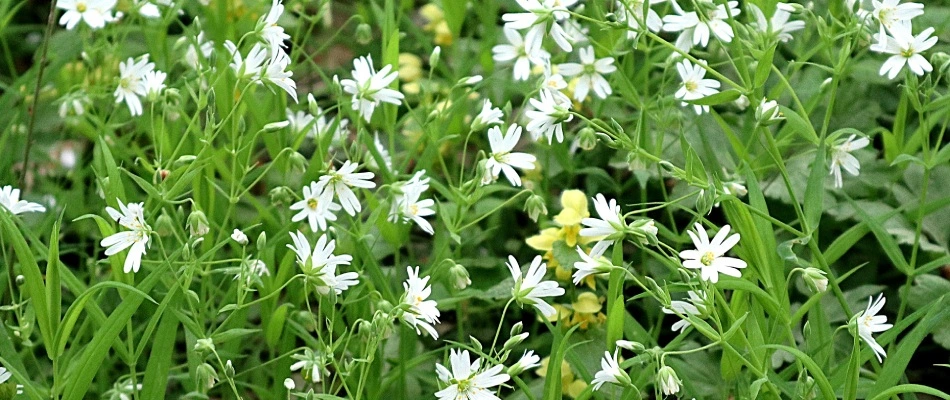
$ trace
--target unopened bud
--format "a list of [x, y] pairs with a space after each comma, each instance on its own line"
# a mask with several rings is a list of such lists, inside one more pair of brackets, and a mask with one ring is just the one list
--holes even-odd
[[441, 52], [441, 48], [440, 46], [436, 46], [431, 53], [429, 62], [430, 64], [430, 68], [433, 70], [437, 68], [440, 58]]
[[677, 376], [675, 371], [670, 367], [664, 365], [658, 372], [656, 377], [658, 385], [665, 396], [673, 395], [679, 392], [681, 383], [682, 383]]
[[249, 240], [245, 233], [238, 229], [234, 229], [234, 230], [231, 236], [231, 239], [243, 246], [248, 244]]
[[203, 338], [201, 339], [197, 339], [194, 348], [194, 350], [200, 353], [211, 353], [215, 351], [215, 346], [211, 338]]
[[319, 106], [312, 93], [307, 95], [308, 110], [314, 117], [318, 117], [321, 112]]
[[206, 215], [201, 210], [195, 210], [188, 216], [187, 223], [191, 237], [198, 237], [203, 236], [208, 233], [210, 229]]
[[235, 375], [235, 370], [232, 364], [232, 360], [227, 360], [224, 367], [224, 373], [226, 377], [233, 378]]
[[262, 231], [257, 238], [256, 245], [259, 253], [263, 251], [266, 244], [267, 237], [266, 232]]
[[482, 81], [483, 79], [484, 78], [480, 75], [473, 75], [475, 76], [471, 76], [460, 79], [458, 83], [460, 85], [474, 85]]
[[199, 365], [196, 371], [196, 377], [198, 385], [206, 390], [211, 389], [218, 380], [218, 376], [214, 368], [210, 365], [206, 363], [201, 363], [203, 364]]
[[171, 217], [167, 214], [163, 212], [156, 220], [156, 232], [159, 236], [166, 237], [174, 233], [174, 222]]
[[197, 157], [193, 155], [183, 155], [173, 162], [175, 166], [180, 166], [189, 164], [193, 162], [197, 159]]
[[513, 325], [509, 333], [511, 337], [519, 334], [522, 333], [523, 329], [523, 323], [520, 321]]
[[271, 190], [269, 194], [272, 205], [278, 206], [284, 204], [288, 204], [292, 203], [294, 198], [294, 194], [292, 190], [285, 186], [280, 186]]
[[750, 101], [746, 95], [740, 95], [734, 102], [734, 103], [739, 110], [743, 111], [750, 105]]
[[288, 390], [294, 390], [296, 387], [294, 380], [290, 378], [286, 378], [283, 383], [284, 387]]
[[641, 352], [645, 350], [645, 346], [641, 343], [634, 341], [620, 340], [616, 340], [616, 344], [618, 347], [637, 352]]
[[462, 290], [469, 286], [471, 283], [470, 275], [465, 267], [459, 264], [454, 264], [450, 269], [450, 278], [454, 287], [459, 290]]
[[262, 129], [262, 132], [267, 133], [278, 131], [287, 127], [291, 122], [287, 120], [282, 121], [274, 122], [266, 124]]
[[803, 279], [818, 293], [824, 292], [827, 290], [828, 280], [825, 272], [813, 267], [809, 267], [804, 270], [803, 275]]
[[526, 201], [524, 210], [528, 213], [529, 217], [534, 221], [537, 222], [540, 215], [548, 215], [548, 211], [546, 207], [545, 201], [540, 195], [536, 194], [532, 194]]
[[595, 148], [598, 142], [598, 137], [596, 133], [593, 129], [589, 127], [585, 127], [579, 131], [577, 136], [578, 144], [580, 148], [587, 151], [591, 150]]
[[503, 352], [510, 350], [524, 341], [529, 335], [526, 331], [517, 335], [512, 336], [505, 342], [503, 346], [502, 351]]
[[15, 282], [17, 286], [23, 286], [26, 282], [25, 276], [23, 275], [17, 275], [15, 279]]
[[362, 45], [366, 45], [373, 41], [373, 34], [372, 29], [369, 24], [365, 23], [361, 23], [357, 26], [355, 36], [358, 43]]
[[292, 152], [289, 158], [289, 162], [291, 169], [297, 171], [302, 172], [306, 171], [308, 166], [308, 162], [306, 158], [301, 153], [294, 151], [296, 152]]

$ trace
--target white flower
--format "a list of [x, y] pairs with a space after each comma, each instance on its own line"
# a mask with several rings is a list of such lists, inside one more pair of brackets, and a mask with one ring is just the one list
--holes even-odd
[[335, 245], [335, 240], [328, 240], [326, 233], [320, 236], [312, 249], [308, 240], [302, 232], [290, 232], [293, 243], [286, 246], [296, 253], [297, 261], [309, 281], [314, 284], [318, 293], [322, 295], [328, 295], [331, 289], [338, 295], [350, 287], [358, 283], [358, 274], [354, 272], [349, 272], [337, 275], [337, 267], [341, 265], [349, 265], [352, 260], [352, 255], [334, 255]]
[[613, 64], [615, 60], [611, 57], [606, 57], [599, 59], [595, 58], [594, 50], [592, 46], [579, 49], [580, 64], [576, 63], [565, 63], [558, 66], [559, 71], [562, 75], [570, 77], [577, 76], [578, 78], [574, 91], [574, 98], [579, 102], [583, 101], [592, 88], [598, 98], [604, 99], [612, 92], [610, 85], [602, 75], [614, 72], [616, 68]]
[[574, 263], [574, 268], [578, 270], [573, 273], [573, 281], [575, 285], [579, 285], [587, 276], [601, 274], [610, 272], [613, 267], [612, 263], [602, 256], [602, 253], [591, 252], [589, 256], [580, 246], [576, 246], [576, 250], [582, 260]]
[[276, 51], [265, 68], [261, 81], [274, 84], [287, 93], [293, 98], [295, 102], [298, 102], [296, 90], [296, 82], [291, 78], [293, 72], [286, 69], [290, 63], [289, 55], [282, 51]]
[[105, 256], [111, 256], [129, 248], [124, 265], [124, 273], [138, 272], [141, 266], [141, 260], [149, 244], [150, 226], [145, 222], [144, 213], [144, 203], [135, 203], [123, 204], [121, 200], [117, 200], [121, 212], [111, 207], [105, 208], [108, 215], [122, 226], [130, 230], [118, 232], [101, 240], [100, 245], [107, 248], [105, 252]]
[[503, 123], [502, 118], [504, 115], [502, 111], [496, 107], [494, 107], [489, 99], [485, 99], [481, 110], [473, 120], [471, 126], [472, 131], [477, 131], [493, 125], [499, 125]]
[[503, 173], [510, 183], [514, 186], [521, 186], [521, 179], [514, 167], [523, 170], [531, 170], [535, 168], [536, 156], [526, 153], [512, 152], [520, 139], [522, 131], [521, 127], [515, 124], [508, 126], [507, 133], [503, 136], [499, 127], [492, 127], [488, 132], [489, 143], [491, 148], [491, 153], [486, 163], [486, 170], [491, 176], [491, 181], [497, 180], [499, 173]]
[[[676, 65], [679, 74], [684, 85], [675, 93], [675, 97], [683, 101], [682, 105], [687, 106], [687, 101], [700, 99], [718, 93], [721, 83], [713, 79], [704, 79], [706, 71], [702, 65], [694, 65], [687, 59], [685, 59]], [[694, 110], [698, 115], [709, 111], [709, 106], [703, 105], [693, 105]], [[701, 63], [705, 65], [705, 60], [697, 60]]]
[[334, 194], [338, 197], [343, 208], [348, 214], [353, 215], [361, 211], [361, 205], [351, 187], [367, 189], [376, 188], [375, 183], [371, 181], [375, 175], [371, 172], [354, 172], [360, 165], [346, 160], [339, 170], [331, 170], [327, 174], [320, 177], [315, 190], [321, 193], [320, 200], [323, 203], [332, 203]]
[[600, 238], [591, 251], [591, 253], [599, 254], [603, 254], [609, 245], [614, 244], [623, 238], [625, 234], [627, 226], [623, 219], [621, 210], [615, 199], [612, 199], [608, 202], [602, 194], [598, 193], [593, 199], [595, 209], [598, 214], [599, 218], [584, 218], [580, 221], [585, 227], [578, 232], [583, 237]]
[[287, 121], [292, 132], [296, 135], [306, 130], [306, 137], [315, 137], [317, 133], [317, 126], [314, 116], [304, 111], [297, 111], [295, 112], [288, 107], [286, 110]]
[[11, 213], [15, 215], [27, 212], [45, 212], [46, 208], [39, 204], [20, 199], [20, 190], [8, 185], [0, 189], [0, 207], [6, 208]]
[[938, 42], [938, 37], [931, 37], [934, 31], [933, 27], [928, 28], [913, 37], [909, 27], [891, 29], [892, 36], [886, 34], [882, 25], [880, 32], [876, 37], [878, 42], [871, 46], [871, 50], [893, 55], [882, 65], [879, 73], [883, 76], [887, 75], [889, 79], [894, 79], [906, 64], [913, 73], [920, 76], [934, 69], [926, 58], [920, 54], [934, 46]]
[[[431, 224], [422, 217], [434, 215], [436, 211], [431, 208], [436, 204], [433, 199], [419, 199], [423, 191], [428, 188], [428, 178], [425, 178], [424, 190], [419, 182], [414, 183], [410, 181], [402, 187], [402, 194], [395, 199], [390, 214], [389, 220], [394, 222], [400, 220], [407, 222], [411, 220], [417, 224], [423, 230], [431, 235], [435, 233]], [[414, 179], [420, 175], [418, 173]]]
[[899, 25], [908, 25], [913, 18], [924, 14], [924, 4], [910, 2], [899, 5], [900, 0], [872, 0], [873, 9], [871, 14], [881, 25], [889, 30], [893, 29]]
[[501, 17], [505, 22], [505, 29], [529, 29], [525, 36], [525, 42], [528, 48], [540, 47], [546, 28], [550, 22], [549, 35], [562, 50], [568, 52], [572, 51], [571, 37], [558, 22], [570, 17], [567, 8], [575, 4], [580, 0], [517, 0], [517, 3], [527, 12], [519, 13], [506, 13]]
[[164, 83], [167, 75], [166, 73], [159, 71], [149, 71], [142, 76], [142, 83], [145, 95], [150, 99], [156, 99], [166, 87]]
[[[295, 354], [290, 357], [299, 361], [291, 365], [290, 370], [295, 371], [302, 370], [304, 378], [311, 380], [312, 383], [318, 383], [325, 377], [330, 376], [330, 372], [327, 367], [329, 360], [327, 355], [322, 352], [312, 350], [309, 348], [304, 348], [304, 354]], [[285, 386], [287, 385], [285, 380]]]
[[533, 259], [525, 276], [522, 278], [521, 268], [518, 262], [513, 256], [509, 255], [507, 266], [515, 282], [512, 291], [513, 298], [520, 304], [526, 304], [534, 306], [542, 316], [546, 317], [554, 315], [557, 311], [550, 305], [541, 298], [544, 297], [554, 297], [563, 295], [565, 290], [559, 287], [556, 281], [542, 281], [546, 271], [546, 264], [542, 263], [542, 256], [537, 256]]
[[526, 116], [529, 120], [526, 128], [536, 141], [542, 136], [546, 136], [550, 145], [555, 137], [559, 143], [563, 141], [564, 137], [563, 132], [563, 123], [571, 121], [574, 116], [570, 113], [571, 105], [569, 101], [562, 101], [545, 89], [539, 92], [540, 100], [532, 98], [529, 101], [530, 105], [536, 109], [526, 111]]
[[533, 350], [528, 350], [524, 352], [522, 357], [513, 365], [508, 369], [508, 373], [512, 376], [517, 375], [526, 370], [540, 366], [540, 357], [535, 354]]
[[[388, 150], [380, 140], [378, 132], [374, 132], [374, 145], [387, 170], [392, 170], [392, 158]], [[366, 161], [366, 168], [374, 170], [378, 170], [380, 166], [369, 150], [367, 150]]]
[[[667, 0], [618, 0], [616, 4], [618, 22], [625, 22], [628, 27], [626, 36], [630, 40], [635, 40], [638, 36], [642, 29], [641, 24], [644, 21], [648, 30], [655, 32], [659, 32], [663, 26], [663, 22], [656, 11], [650, 8], [650, 6], [663, 2]], [[643, 14], [645, 8], [648, 11], [645, 19]]]
[[518, 31], [506, 27], [503, 31], [510, 44], [500, 44], [492, 47], [493, 59], [498, 62], [508, 62], [514, 60], [513, 72], [515, 80], [527, 80], [531, 72], [531, 64], [544, 65], [551, 55], [540, 47], [541, 41], [536, 42], [532, 48], [527, 48], [526, 43]]
[[106, 391], [103, 398], [109, 400], [131, 400], [135, 397], [135, 393], [142, 390], [143, 384], [140, 383], [133, 385], [130, 378], [124, 379], [114, 383], [112, 388]]
[[747, 264], [741, 259], [723, 256], [724, 254], [734, 247], [739, 241], [741, 237], [738, 233], [728, 236], [731, 226], [725, 224], [711, 241], [704, 227], [697, 222], [694, 226], [697, 232], [687, 231], [693, 242], [696, 250], [683, 250], [679, 255], [683, 260], [683, 267], [690, 269], [700, 269], [702, 279], [714, 283], [718, 282], [720, 273], [738, 278], [742, 275], [739, 269], [746, 268]]
[[493, 392], [492, 388], [502, 384], [510, 379], [509, 375], [502, 373], [503, 365], [497, 365], [480, 372], [481, 360], [476, 358], [474, 362], [470, 362], [470, 356], [467, 350], [459, 352], [452, 348], [449, 358], [451, 371], [439, 363], [435, 366], [439, 379], [448, 386], [434, 394], [440, 400], [500, 400]]
[[353, 79], [345, 79], [340, 82], [344, 91], [352, 95], [352, 110], [358, 110], [361, 116], [369, 123], [376, 106], [383, 102], [399, 105], [404, 97], [399, 91], [387, 88], [398, 76], [397, 71], [392, 71], [392, 65], [387, 65], [377, 72], [374, 67], [371, 55], [354, 59]]
[[284, 382], [283, 383], [284, 387], [288, 390], [293, 390], [296, 388], [296, 384], [292, 378], [285, 378]]
[[408, 276], [407, 280], [403, 284], [405, 291], [403, 302], [408, 308], [401, 316], [402, 320], [411, 326], [416, 329], [417, 334], [421, 334], [421, 329], [426, 331], [432, 339], [438, 339], [438, 335], [433, 325], [439, 323], [440, 312], [437, 308], [437, 303], [433, 300], [427, 300], [431, 293], [431, 288], [428, 283], [430, 277], [419, 278], [419, 268], [407, 267]]
[[629, 386], [631, 382], [630, 378], [626, 371], [620, 368], [618, 358], [619, 349], [615, 349], [613, 355], [606, 351], [601, 362], [602, 369], [596, 373], [594, 378], [591, 383], [593, 384], [593, 390], [596, 391], [600, 389], [604, 383], [611, 383], [623, 386]]
[[[672, 301], [669, 308], [663, 306], [662, 312], [666, 314], [677, 315], [702, 317], [706, 312], [706, 295], [704, 292], [688, 291], [688, 301], [677, 300]], [[674, 332], [678, 331], [682, 332], [686, 327], [691, 326], [691, 322], [687, 319], [681, 319], [673, 324], [672, 329]]]
[[255, 43], [249, 52], [246, 60], [242, 55], [234, 43], [229, 40], [224, 42], [224, 46], [231, 55], [232, 59], [230, 66], [235, 73], [238, 79], [255, 78], [259, 78], [264, 64], [268, 57], [268, 49], [259, 43]]
[[759, 7], [751, 3], [747, 3], [751, 11], [755, 18], [755, 27], [760, 31], [770, 35], [775, 35], [780, 42], [789, 42], [793, 37], [791, 33], [804, 29], [805, 25], [805, 21], [789, 21], [789, 18], [794, 10], [791, 5], [784, 3], [780, 3], [776, 4], [776, 9], [771, 19], [767, 20]]
[[309, 186], [303, 186], [303, 199], [289, 206], [291, 210], [300, 210], [297, 214], [292, 217], [292, 221], [296, 222], [307, 219], [312, 231], [327, 230], [327, 221], [336, 221], [337, 217], [334, 213], [342, 208], [341, 206], [330, 201], [324, 201], [320, 198], [321, 192], [316, 182], [311, 182]]
[[291, 39], [281, 26], [276, 23], [283, 13], [284, 7], [281, 0], [273, 0], [271, 8], [266, 15], [262, 16], [258, 22], [258, 29], [262, 38], [269, 46], [272, 54], [282, 51], [282, 47], [285, 47], [284, 41]]
[[879, 294], [876, 300], [869, 296], [869, 302], [867, 308], [863, 311], [857, 314], [853, 319], [857, 329], [859, 337], [866, 342], [868, 346], [872, 349], [879, 362], [883, 362], [882, 357], [886, 357], [885, 349], [877, 343], [871, 334], [882, 332], [889, 329], [894, 325], [886, 323], [888, 317], [881, 315], [877, 315], [882, 309], [886, 300], [883, 296], [883, 294]]
[[[120, 70], [119, 83], [114, 93], [117, 104], [125, 100], [132, 116], [142, 115], [143, 107], [139, 96], [143, 96], [147, 95], [147, 89], [145, 85], [145, 77], [154, 70], [155, 65], [148, 61], [149, 55], [145, 54], [139, 61], [129, 58], [124, 62], [120, 63]], [[158, 77], [152, 77], [153, 80]]]
[[831, 147], [831, 166], [829, 174], [834, 175], [835, 185], [836, 188], [841, 188], [843, 185], [841, 170], [843, 169], [853, 176], [858, 176], [860, 171], [860, 163], [850, 152], [864, 148], [870, 143], [868, 138], [864, 137], [855, 140], [856, 135], [852, 134], [848, 139], [838, 141]]
[[677, 15], [671, 14], [663, 17], [663, 30], [671, 32], [681, 32], [676, 42], [676, 47], [684, 51], [689, 51], [693, 45], [707, 46], [710, 38], [710, 32], [725, 43], [730, 43], [734, 35], [732, 28], [726, 21], [730, 16], [734, 17], [740, 14], [737, 1], [729, 1], [727, 5], [720, 4], [714, 9], [707, 11], [705, 17], [701, 17], [694, 11], [686, 12], [680, 8], [676, 1], [671, 1], [672, 6]]
[[80, 20], [84, 21], [90, 28], [95, 29], [103, 28], [107, 22], [112, 22], [114, 18], [112, 11], [116, 4], [117, 0], [60, 0], [55, 3], [57, 8], [66, 10], [59, 21], [59, 25], [65, 25], [66, 29], [73, 30]]
[[201, 65], [203, 60], [207, 60], [211, 55], [214, 49], [214, 45], [212, 41], [206, 40], [204, 32], [200, 32], [193, 40], [189, 40], [189, 44], [185, 53], [184, 58], [186, 65], [194, 69], [198, 69]]
[[242, 246], [246, 245], [250, 242], [248, 238], [244, 232], [238, 229], [234, 229], [230, 238]]

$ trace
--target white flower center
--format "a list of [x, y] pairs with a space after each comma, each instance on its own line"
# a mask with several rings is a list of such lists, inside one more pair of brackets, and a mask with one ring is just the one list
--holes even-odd
[[710, 251], [705, 252], [700, 259], [701, 263], [706, 266], [710, 266], [716, 258], [714, 252]]

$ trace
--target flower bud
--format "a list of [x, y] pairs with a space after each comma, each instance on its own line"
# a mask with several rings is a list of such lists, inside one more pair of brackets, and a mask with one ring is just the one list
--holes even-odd
[[466, 268], [459, 264], [454, 264], [450, 269], [450, 278], [452, 281], [454, 287], [459, 290], [463, 290], [464, 289], [471, 284], [470, 276]]
[[292, 170], [301, 172], [301, 173], [305, 172], [308, 166], [308, 162], [306, 158], [298, 152], [292, 152], [289, 158], [289, 163]]
[[746, 95], [740, 95], [734, 102], [734, 103], [739, 110], [743, 111], [750, 105], [750, 101]]
[[23, 286], [26, 282], [25, 276], [23, 275], [17, 275], [15, 279], [15, 282], [17, 286]]
[[315, 117], [319, 116], [322, 112], [319, 107], [319, 106], [312, 93], [307, 95], [308, 111]]
[[777, 102], [773, 100], [766, 100], [764, 97], [755, 112], [755, 116], [756, 120], [760, 125], [765, 126], [773, 125], [785, 119], [785, 118]]
[[212, 338], [203, 338], [201, 339], [197, 339], [194, 348], [194, 350], [200, 353], [212, 353], [216, 350]]
[[578, 132], [577, 140], [580, 148], [587, 151], [594, 149], [597, 145], [598, 139], [596, 132], [591, 127], [585, 127]]
[[373, 41], [373, 34], [372, 29], [369, 24], [365, 23], [360, 23], [356, 29], [355, 36], [358, 43], [362, 45], [366, 45]]
[[435, 69], [437, 68], [440, 58], [441, 52], [441, 48], [440, 46], [436, 46], [431, 53], [429, 62], [430, 64], [430, 69], [434, 70]]
[[529, 350], [524, 353], [523, 355], [515, 364], [508, 368], [507, 373], [511, 376], [516, 376], [528, 369], [536, 367], [540, 365], [540, 360], [539, 356], [535, 355], [533, 351]]
[[249, 240], [245, 233], [238, 229], [234, 229], [234, 230], [231, 236], [231, 239], [243, 246], [248, 244]]
[[744, 185], [739, 182], [728, 182], [724, 184], [724, 191], [729, 194], [731, 194], [737, 197], [743, 197], [748, 194], [748, 190]]
[[294, 194], [292, 190], [285, 186], [280, 186], [271, 190], [269, 194], [271, 203], [276, 206], [284, 204], [291, 204], [294, 198]]
[[680, 391], [681, 382], [672, 368], [664, 365], [658, 372], [656, 377], [658, 385], [665, 396], [674, 395]]
[[292, 378], [286, 378], [283, 382], [284, 387], [289, 391], [289, 390], [293, 390], [296, 388], [296, 384]]
[[197, 157], [193, 155], [183, 155], [174, 161], [174, 164], [176, 167], [185, 165], [189, 164], [193, 162], [197, 159]]
[[174, 233], [174, 227], [175, 223], [169, 215], [163, 212], [156, 220], [155, 229], [156, 232], [159, 236], [166, 237]]
[[502, 349], [502, 353], [513, 348], [523, 342], [529, 335], [526, 331], [517, 335], [510, 337], [504, 344]]
[[509, 333], [511, 337], [520, 334], [523, 330], [523, 323], [520, 321], [513, 325]]
[[196, 377], [198, 386], [203, 388], [205, 390], [211, 389], [218, 380], [218, 376], [216, 372], [212, 366], [206, 363], [201, 363], [203, 364], [199, 365], [196, 371]]
[[474, 85], [482, 81], [483, 77], [480, 75], [475, 75], [473, 76], [465, 77], [459, 80], [457, 84], [462, 85]]
[[817, 293], [825, 292], [827, 290], [828, 280], [825, 272], [813, 267], [809, 267], [804, 270], [803, 274], [803, 278], [808, 285], [817, 291], [815, 292]]
[[285, 121], [281, 121], [269, 123], [264, 126], [261, 131], [264, 133], [268, 133], [278, 131], [287, 127], [291, 123], [287, 120], [283, 120]]
[[529, 216], [533, 221], [537, 222], [540, 215], [548, 215], [548, 211], [546, 207], [544, 199], [540, 195], [532, 194], [526, 201], [524, 210], [528, 213]]
[[267, 237], [266, 232], [262, 231], [258, 237], [257, 240], [256, 245], [259, 252], [263, 251], [266, 244]]
[[645, 346], [641, 343], [634, 341], [620, 340], [616, 340], [616, 344], [618, 347], [637, 352], [641, 352], [645, 350]]
[[206, 215], [201, 210], [195, 210], [188, 216], [187, 223], [191, 237], [201, 237], [208, 233], [210, 229]]
[[936, 70], [937, 70], [944, 74], [948, 72], [948, 68], [950, 68], [950, 55], [944, 52], [936, 52], [932, 54], [930, 61], [932, 65], [936, 66]]
[[658, 244], [658, 240], [656, 236], [658, 232], [658, 230], [653, 219], [640, 219], [628, 224], [628, 230], [630, 234], [638, 239], [641, 244]]
[[224, 373], [226, 377], [233, 378], [235, 375], [235, 370], [232, 364], [231, 360], [227, 360], [224, 367]]

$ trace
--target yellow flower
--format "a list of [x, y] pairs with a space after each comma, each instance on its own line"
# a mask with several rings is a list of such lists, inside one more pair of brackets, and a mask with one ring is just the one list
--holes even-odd
[[542, 230], [539, 234], [528, 238], [526, 242], [529, 246], [537, 250], [544, 251], [553, 251], [553, 243], [559, 239], [559, 235], [560, 229], [556, 228], [548, 228]]
[[408, 53], [400, 53], [398, 56], [398, 77], [401, 81], [408, 82], [413, 82], [419, 79], [422, 74], [422, 62], [421, 58], [414, 54]]
[[568, 324], [569, 326], [580, 325], [580, 329], [587, 329], [592, 325], [600, 325], [606, 321], [606, 315], [601, 312], [603, 306], [604, 298], [598, 297], [593, 292], [585, 292], [580, 294], [572, 305], [574, 311], [571, 319]]
[[422, 28], [428, 32], [434, 32], [435, 36], [433, 40], [434, 44], [447, 46], [452, 44], [454, 40], [453, 36], [445, 20], [443, 11], [439, 6], [433, 3], [429, 3], [419, 9], [419, 14], [429, 22]]
[[561, 198], [562, 211], [554, 218], [555, 222], [562, 226], [579, 225], [582, 219], [590, 216], [588, 209], [587, 197], [584, 193], [578, 190], [567, 190], [562, 193]]
[[572, 398], [576, 398], [586, 389], [588, 385], [585, 381], [580, 379], [576, 379], [566, 388], [562, 387], [562, 391], [568, 396]]

